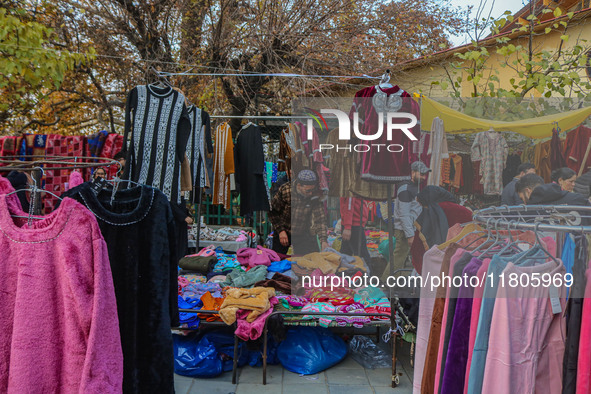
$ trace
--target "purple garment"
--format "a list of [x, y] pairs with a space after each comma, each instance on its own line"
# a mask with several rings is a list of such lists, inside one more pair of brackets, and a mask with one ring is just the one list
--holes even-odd
[[273, 262], [280, 261], [281, 259], [276, 252], [270, 249], [265, 248], [259, 245], [256, 249], [252, 248], [242, 248], [237, 250], [237, 258], [241, 265], [248, 266], [252, 268], [258, 265], [262, 265], [269, 266]]
[[191, 283], [182, 288], [182, 296], [187, 302], [191, 302], [191, 300], [199, 300], [206, 292], [210, 292], [214, 298], [223, 298], [222, 289], [218, 283]]
[[463, 284], [459, 291], [448, 347], [441, 389], [441, 394], [449, 394], [462, 393], [464, 389], [465, 378], [469, 347], [469, 335], [471, 320], [472, 307], [474, 292], [474, 287], [470, 286], [469, 280], [476, 275], [482, 264], [482, 260], [473, 257], [470, 262], [464, 269], [462, 273], [467, 279]]
[[366, 313], [363, 305], [359, 303], [354, 303], [352, 304], [344, 305], [340, 305], [336, 307], [336, 312], [347, 313], [351, 315], [347, 316], [337, 316], [335, 320], [339, 326], [345, 326], [348, 324], [352, 325], [357, 328], [361, 328], [366, 324], [372, 323], [368, 316], [354, 316], [354, 314], [361, 313]]
[[271, 307], [256, 318], [253, 322], [250, 323], [246, 320], [247, 316], [253, 311], [241, 309], [236, 313], [236, 317], [237, 327], [235, 333], [236, 336], [245, 341], [258, 339], [262, 334], [267, 317], [272, 313], [274, 309], [273, 307], [280, 301], [275, 297], [270, 297], [269, 302]]

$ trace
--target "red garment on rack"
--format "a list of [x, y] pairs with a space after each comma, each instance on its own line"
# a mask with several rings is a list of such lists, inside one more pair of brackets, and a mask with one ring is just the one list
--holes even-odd
[[[578, 173], [588, 145], [591, 139], [591, 128], [580, 126], [578, 128], [568, 133], [567, 135], [564, 154], [566, 161], [566, 165]], [[591, 166], [591, 152], [587, 159], [583, 173], [587, 171]]]
[[[100, 157], [112, 158], [118, 153], [122, 150], [123, 144], [123, 136], [115, 133], [110, 133], [106, 140], [101, 153]], [[119, 168], [117, 165], [112, 165], [108, 167], [107, 174], [107, 178], [112, 178], [116, 175]]]
[[[47, 138], [45, 153], [47, 158], [54, 156], [58, 156], [79, 157], [84, 156], [84, 137], [80, 136], [49, 135]], [[63, 165], [47, 164], [44, 169], [45, 175], [45, 184], [44, 189], [53, 193], [59, 196], [66, 190], [66, 183], [68, 183], [72, 170], [58, 170], [52, 169]], [[47, 193], [44, 200], [45, 213], [49, 213], [53, 211], [56, 205], [57, 198]]]
[[[384, 125], [383, 132], [380, 137], [375, 140], [359, 142], [371, 145], [382, 144], [382, 150], [374, 148], [360, 154], [361, 160], [361, 178], [369, 181], [387, 183], [391, 183], [410, 179], [410, 168], [411, 160], [415, 157], [413, 153], [413, 141], [398, 129], [392, 133], [392, 139], [388, 141], [386, 129], [388, 126]], [[408, 92], [403, 91], [397, 86], [384, 89], [377, 86], [371, 86], [358, 91], [355, 95], [355, 101], [350, 113], [350, 118], [353, 119], [353, 115], [356, 111], [359, 116], [359, 132], [364, 135], [376, 135], [380, 119], [373, 104], [373, 97], [384, 95], [384, 100], [396, 101], [396, 95], [403, 103], [397, 113], [412, 113], [419, 121], [420, 117], [420, 108], [417, 102], [413, 100]], [[409, 130], [416, 138], [420, 138], [420, 122]], [[403, 147], [402, 151], [390, 152], [383, 147], [391, 145], [399, 145]], [[392, 118], [393, 124], [407, 124], [408, 119]]]
[[472, 162], [473, 168], [473, 175], [474, 173], [472, 192], [475, 194], [484, 194], [484, 188], [482, 182], [482, 177], [480, 174], [480, 169], [481, 161], [474, 161]]
[[13, 156], [17, 155], [22, 137], [10, 136], [5, 137], [0, 137], [4, 140], [1, 146], [0, 156]]

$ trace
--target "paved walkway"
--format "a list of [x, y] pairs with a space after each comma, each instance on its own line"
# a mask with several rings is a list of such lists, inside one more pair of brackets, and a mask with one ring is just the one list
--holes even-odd
[[268, 366], [267, 377], [267, 385], [262, 385], [262, 367], [256, 368], [248, 366], [238, 369], [238, 385], [231, 384], [232, 373], [228, 372], [211, 379], [194, 379], [175, 375], [175, 385], [177, 394], [227, 394], [231, 393], [240, 394], [297, 394], [301, 393], [310, 394], [371, 394], [394, 393], [408, 394], [412, 393], [412, 377], [413, 371], [409, 363], [409, 346], [406, 342], [397, 347], [398, 358], [397, 369], [400, 376], [400, 385], [395, 389], [390, 388], [391, 369], [365, 369], [349, 356], [341, 363], [325, 371], [315, 375], [301, 376], [286, 370], [280, 365]]

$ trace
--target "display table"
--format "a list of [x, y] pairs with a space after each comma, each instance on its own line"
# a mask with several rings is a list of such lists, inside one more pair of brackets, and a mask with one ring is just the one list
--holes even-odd
[[[206, 247], [210, 245], [217, 247], [221, 247], [224, 252], [229, 252], [236, 253], [237, 250], [241, 248], [249, 248], [249, 242], [247, 241], [240, 242], [232, 241], [218, 241], [200, 240], [199, 247]], [[191, 240], [188, 245], [191, 247]], [[194, 244], [196, 242], [193, 240]]]
[[[189, 239], [188, 244], [189, 248], [193, 248], [200, 249], [212, 245], [215, 247], [221, 247], [224, 252], [236, 253], [238, 249], [250, 247], [253, 243], [258, 245], [259, 236], [257, 235], [253, 238], [239, 242], [231, 240], [219, 241], [204, 239], [200, 239], [198, 243], [193, 239]], [[215, 225], [207, 225], [209, 229], [217, 231], [221, 229], [228, 228], [234, 230], [244, 231], [245, 233], [249, 234], [253, 232], [252, 227], [227, 226]]]

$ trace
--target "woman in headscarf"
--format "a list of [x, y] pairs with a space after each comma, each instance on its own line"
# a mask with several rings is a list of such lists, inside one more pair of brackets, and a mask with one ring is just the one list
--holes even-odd
[[438, 245], [446, 241], [448, 229], [457, 223], [464, 223], [472, 221], [472, 213], [469, 209], [458, 204], [454, 196], [446, 190], [437, 186], [426, 186], [417, 196], [417, 200], [422, 206], [422, 211], [415, 224], [417, 228], [411, 250], [412, 262], [416, 270], [420, 273], [422, 268], [422, 259], [425, 252], [434, 245]]
[[551, 177], [552, 183], [555, 183], [559, 185], [561, 190], [571, 192], [573, 192], [575, 187], [577, 176], [575, 171], [567, 167], [563, 167], [555, 170], [552, 172]]

